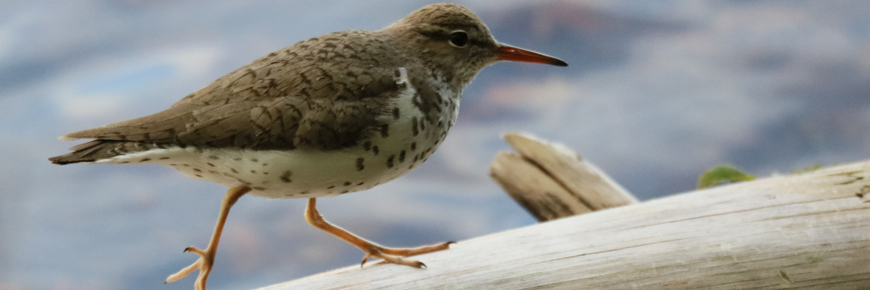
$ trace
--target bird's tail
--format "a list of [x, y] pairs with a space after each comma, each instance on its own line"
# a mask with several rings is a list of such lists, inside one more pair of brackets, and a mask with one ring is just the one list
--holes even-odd
[[49, 158], [52, 163], [62, 165], [76, 163], [86, 163], [95, 162], [99, 160], [111, 158], [129, 153], [145, 151], [154, 148], [155, 144], [149, 144], [137, 142], [125, 141], [103, 140], [93, 140], [70, 148], [73, 152], [66, 154]]

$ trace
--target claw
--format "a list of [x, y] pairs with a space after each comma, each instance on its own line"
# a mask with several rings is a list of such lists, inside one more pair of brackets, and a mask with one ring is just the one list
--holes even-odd
[[363, 268], [363, 267], [367, 261], [367, 260], [371, 258], [371, 254], [366, 254], [363, 259], [360, 265], [361, 268]]

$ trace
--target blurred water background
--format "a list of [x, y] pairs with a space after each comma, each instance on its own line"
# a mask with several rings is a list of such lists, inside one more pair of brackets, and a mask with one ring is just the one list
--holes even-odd
[[[485, 69], [465, 91], [459, 121], [439, 151], [419, 169], [395, 181], [364, 192], [320, 200], [319, 208], [328, 220], [387, 246], [410, 246], [465, 239], [536, 223], [489, 179], [486, 169], [498, 150], [507, 149], [499, 134], [522, 130], [569, 146], [610, 174], [641, 200], [692, 190], [700, 172], [717, 163], [731, 163], [763, 177], [817, 163], [826, 165], [868, 159], [870, 148], [870, 1], [651, 1], [606, 0], [514, 1], [457, 1], [481, 15], [499, 41], [557, 56], [571, 64], [566, 68], [504, 62]], [[55, 140], [61, 134], [155, 113], [222, 75], [261, 56], [301, 40], [337, 30], [383, 28], [430, 1], [270, 1], [20, 0], [0, 2], [0, 285], [0, 289], [191, 289], [193, 277], [163, 286], [163, 278], [194, 261], [197, 256], [180, 252], [189, 245], [204, 247], [209, 239], [225, 187], [187, 179], [170, 169], [158, 166], [52, 165], [45, 158], [63, 153], [76, 143]], [[362, 252], [304, 223], [304, 200], [275, 200], [245, 197], [232, 209], [209, 283], [210, 289], [240, 289], [260, 287], [360, 262]]]

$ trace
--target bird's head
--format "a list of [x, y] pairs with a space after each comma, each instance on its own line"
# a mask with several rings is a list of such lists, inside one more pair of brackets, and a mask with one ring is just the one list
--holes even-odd
[[565, 62], [553, 57], [503, 44], [497, 42], [481, 19], [465, 7], [453, 4], [432, 4], [424, 7], [410, 14], [401, 20], [384, 29], [385, 32], [395, 34], [401, 41], [402, 45], [409, 55], [418, 55], [425, 66], [438, 71], [444, 77], [464, 85], [470, 82], [478, 72], [487, 66], [503, 60], [547, 64], [559, 66], [568, 66]]

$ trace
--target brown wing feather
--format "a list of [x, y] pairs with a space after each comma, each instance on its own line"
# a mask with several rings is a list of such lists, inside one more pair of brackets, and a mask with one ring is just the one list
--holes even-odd
[[385, 43], [376, 41], [374, 46], [362, 46], [362, 42], [342, 40], [340, 38], [357, 38], [368, 33], [369, 40], [378, 38], [375, 32], [347, 31], [338, 32], [307, 40], [268, 55], [225, 76], [181, 100], [165, 111], [144, 117], [65, 135], [62, 139], [92, 138], [100, 140], [219, 147], [236, 147], [256, 149], [287, 149], [304, 148], [332, 150], [355, 145], [358, 140], [373, 132], [385, 122], [394, 98], [400, 92], [392, 75], [399, 65], [392, 63], [382, 63], [365, 49], [391, 50]]

